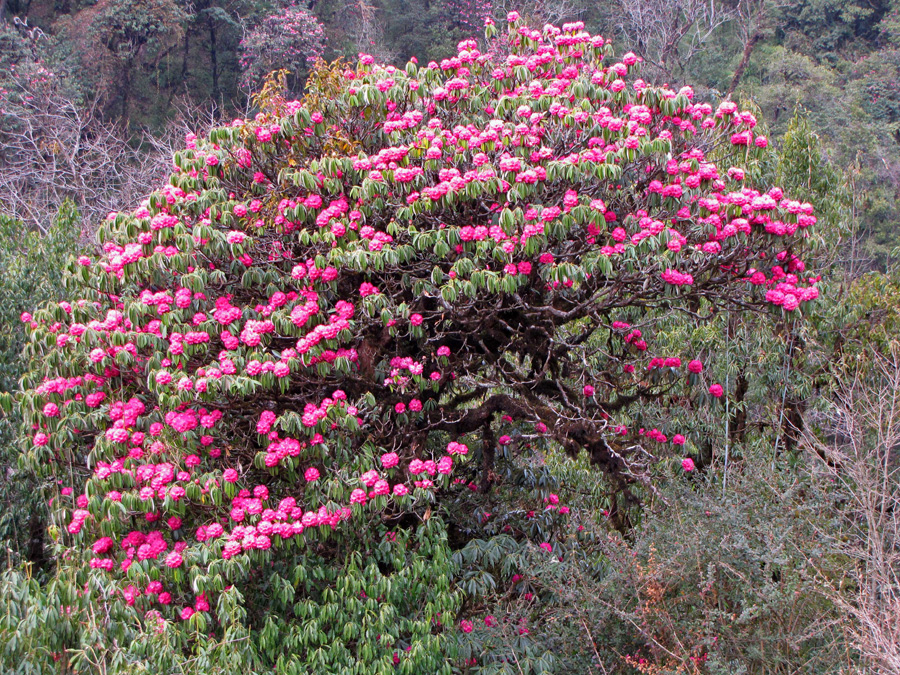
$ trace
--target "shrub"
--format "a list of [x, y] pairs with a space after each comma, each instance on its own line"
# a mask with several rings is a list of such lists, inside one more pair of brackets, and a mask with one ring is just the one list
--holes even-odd
[[[19, 318], [21, 313], [33, 307], [36, 302], [57, 301], [63, 297], [63, 272], [67, 258], [79, 245], [78, 213], [71, 202], [64, 202], [46, 233], [30, 230], [23, 222], [0, 214], [0, 295], [4, 300], [0, 321], [0, 392], [6, 394], [16, 391], [27, 364], [21, 359], [27, 331]], [[0, 485], [0, 536], [8, 553], [8, 561], [16, 562], [25, 559], [40, 563], [44, 560], [43, 541], [43, 518], [45, 510], [36, 497], [31, 473], [17, 470], [19, 447], [15, 441], [21, 420], [17, 415], [0, 416], [0, 460], [6, 479]]]

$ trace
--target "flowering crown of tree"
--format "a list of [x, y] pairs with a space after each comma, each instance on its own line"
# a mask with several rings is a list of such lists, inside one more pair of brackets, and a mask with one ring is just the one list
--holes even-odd
[[[328, 645], [333, 659], [391, 659], [391, 644], [407, 644], [410, 672], [431, 672], [459, 603], [437, 564], [434, 574], [406, 564], [413, 549], [435, 557], [445, 536], [431, 510], [455, 490], [491, 490], [494, 462], [522, 440], [543, 439], [574, 455], [584, 451], [605, 477], [623, 489], [643, 480], [650, 465], [668, 458], [681, 463], [685, 436], [634, 428], [628, 410], [686, 383], [692, 395], [723, 395], [692, 354], [654, 354], [642, 318], [657, 310], [764, 308], [793, 313], [819, 294], [798, 255], [814, 217], [812, 208], [773, 189], [757, 191], [750, 180], [767, 144], [752, 115], [728, 100], [716, 106], [639, 80], [640, 59], [630, 52], [616, 60], [609, 44], [577, 23], [534, 31], [512, 14], [504, 37], [489, 23], [490, 52], [467, 39], [452, 58], [426, 66], [384, 67], [365, 54], [354, 67], [324, 68], [312, 75], [304, 102], [270, 97], [260, 114], [187, 140], [169, 182], [132, 213], [112, 214], [101, 228], [102, 256], [72, 262], [68, 300], [28, 315], [32, 368], [20, 401], [30, 438], [25, 460], [58, 486], [52, 502], [66, 564], [78, 568], [82, 583], [99, 579], [147, 625], [183, 620], [206, 634], [227, 629], [229, 612], [260, 591], [259, 570], [276, 568], [306, 595], [292, 611], [303, 626], [313, 602], [340, 627], [302, 632], [306, 650]], [[381, 569], [363, 571], [362, 550], [380, 558]], [[371, 542], [386, 522], [394, 538]], [[370, 608], [394, 606], [386, 618]]]

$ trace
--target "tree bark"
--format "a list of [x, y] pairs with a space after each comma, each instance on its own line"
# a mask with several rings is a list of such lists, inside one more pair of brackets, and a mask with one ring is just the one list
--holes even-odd
[[759, 32], [753, 34], [745, 45], [741, 60], [738, 65], [734, 73], [731, 83], [727, 92], [726, 96], [731, 96], [734, 92], [748, 65], [755, 46], [760, 40], [762, 36]]
[[804, 420], [803, 416], [806, 410], [806, 402], [801, 399], [795, 399], [786, 401], [782, 431], [785, 449], [789, 453], [793, 453], [796, 449], [801, 439], [804, 428]]
[[491, 428], [491, 418], [489, 417], [485, 422], [483, 428], [483, 452], [482, 463], [481, 492], [486, 494], [490, 491], [492, 482], [491, 475], [493, 471], [495, 460], [496, 443], [493, 432]]
[[37, 567], [41, 568], [45, 565], [47, 561], [44, 544], [44, 534], [45, 530], [44, 523], [38, 513], [32, 513], [29, 519], [29, 537], [27, 547], [26, 558]]
[[182, 60], [181, 79], [185, 94], [189, 93], [188, 87], [187, 87], [188, 65], [190, 50], [190, 26], [185, 30], [184, 37]]
[[746, 395], [749, 385], [743, 370], [738, 373], [735, 391], [733, 399], [735, 406], [731, 415], [730, 426], [730, 441], [732, 445], [742, 442], [744, 438], [746, 427], [746, 411], [742, 405]]
[[131, 82], [132, 60], [129, 58], [125, 63], [123, 71], [122, 84], [122, 99], [121, 116], [126, 130], [130, 130], [130, 121], [129, 117], [130, 105], [130, 92]]
[[218, 106], [221, 102], [219, 100], [220, 96], [219, 87], [217, 56], [217, 48], [215, 22], [211, 16], [207, 17], [210, 42], [211, 69], [212, 85], [212, 97]]
[[[781, 431], [784, 441], [784, 446], [789, 454], [795, 451], [801, 439], [804, 428], [804, 417], [807, 407], [807, 401], [792, 391], [786, 391]], [[805, 346], [805, 341], [801, 334], [791, 333], [787, 337], [793, 344], [788, 347], [791, 351], [789, 364], [792, 371], [797, 371], [801, 367], [796, 363]]]

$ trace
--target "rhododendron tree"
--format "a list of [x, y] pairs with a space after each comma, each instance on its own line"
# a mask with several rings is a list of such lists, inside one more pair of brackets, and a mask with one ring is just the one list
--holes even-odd
[[[628, 527], [623, 510], [651, 488], [653, 473], [691, 471], [690, 437], [647, 413], [646, 403], [715, 405], [721, 391], [689, 349], [657, 353], [653, 345], [655, 320], [754, 310], [797, 315], [818, 293], [800, 258], [814, 215], [810, 205], [753, 185], [767, 142], [752, 115], [728, 100], [716, 106], [640, 80], [640, 60], [630, 52], [616, 59], [610, 44], [576, 24], [534, 30], [511, 15], [505, 37], [490, 22], [486, 32], [505, 53], [482, 53], [474, 39], [461, 42], [456, 56], [426, 66], [384, 67], [365, 54], [353, 68], [340, 65], [313, 73], [304, 102], [268, 95], [258, 116], [188, 138], [170, 181], [133, 212], [112, 214], [101, 228], [102, 255], [72, 261], [68, 300], [27, 315], [32, 365], [20, 403], [28, 435], [25, 462], [50, 479], [60, 558], [88, 602], [104, 604], [134, 644], [163, 644], [166, 668], [234, 640], [247, 640], [245, 668], [287, 672], [452, 672], [459, 635], [473, 630], [463, 608], [465, 586], [453, 586], [447, 523], [466, 495], [487, 495], [501, 480], [499, 464], [530, 453], [560, 450], [594, 468], [612, 495], [608, 515], [613, 527]], [[535, 500], [534, 511], [564, 520], [570, 509], [550, 494]], [[539, 536], [532, 543], [557, 556], [552, 538]]]
[[316, 59], [322, 57], [325, 41], [324, 28], [311, 13], [301, 7], [292, 4], [263, 19], [260, 25], [248, 32], [240, 44], [240, 66], [244, 70], [243, 83], [251, 87], [258, 87], [270, 71], [282, 68], [289, 70], [295, 83], [309, 71]]

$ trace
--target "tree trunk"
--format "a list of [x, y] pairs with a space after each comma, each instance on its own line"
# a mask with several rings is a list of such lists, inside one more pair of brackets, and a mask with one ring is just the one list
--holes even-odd
[[796, 449], [801, 439], [804, 428], [804, 421], [803, 416], [806, 410], [806, 401], [799, 399], [786, 401], [782, 431], [785, 450], [789, 453], [793, 453]]
[[[784, 447], [789, 454], [795, 451], [801, 439], [804, 428], [804, 417], [807, 407], [807, 401], [792, 391], [786, 391], [782, 422], [780, 432], [784, 440]], [[792, 371], [797, 371], [800, 367], [797, 361], [805, 346], [805, 341], [801, 334], [791, 333], [787, 338], [793, 343], [789, 348], [791, 352], [789, 364]]]
[[183, 53], [182, 55], [183, 59], [181, 73], [182, 84], [186, 95], [189, 91], [186, 82], [187, 82], [188, 70], [188, 65], [190, 50], [190, 27], [187, 27], [184, 34]]
[[759, 32], [753, 34], [745, 45], [741, 60], [738, 65], [734, 73], [731, 83], [727, 92], [726, 96], [731, 96], [734, 92], [748, 65], [753, 51], [757, 42], [759, 42], [762, 36]]
[[218, 106], [221, 102], [219, 100], [220, 96], [219, 87], [217, 56], [217, 48], [215, 22], [211, 16], [208, 16], [208, 26], [210, 42], [211, 71], [212, 83], [212, 97]]
[[732, 445], [742, 442], [744, 438], [746, 427], [746, 411], [742, 405], [748, 389], [749, 384], [743, 369], [738, 374], [733, 401], [735, 405], [731, 415], [730, 426], [730, 441]]
[[482, 473], [481, 480], [481, 492], [485, 494], [490, 491], [492, 482], [492, 477], [495, 459], [495, 451], [496, 451], [494, 434], [491, 428], [491, 417], [489, 416], [483, 427]]
[[714, 451], [712, 443], [707, 436], [701, 442], [698, 450], [697, 461], [695, 462], [695, 466], [698, 471], [701, 471], [712, 464], [714, 457]]
[[32, 513], [29, 519], [29, 537], [27, 547], [26, 558], [38, 568], [42, 568], [47, 562], [44, 545], [44, 524], [38, 513]]
[[130, 129], [129, 111], [130, 105], [130, 93], [131, 79], [132, 63], [130, 57], [125, 63], [123, 71], [122, 84], [122, 101], [121, 116], [126, 130]]
[[610, 509], [608, 515], [608, 520], [611, 526], [622, 535], [628, 541], [634, 541], [634, 529], [633, 524], [626, 511], [620, 504], [620, 494], [624, 500], [627, 495], [624, 489], [620, 487], [615, 490], [612, 494]]

